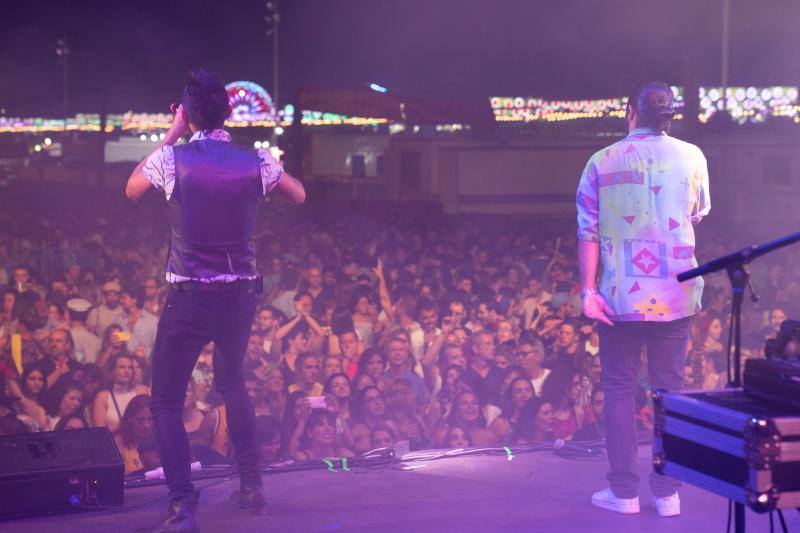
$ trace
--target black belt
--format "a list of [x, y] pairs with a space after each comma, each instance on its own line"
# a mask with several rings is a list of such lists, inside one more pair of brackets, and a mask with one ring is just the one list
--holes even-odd
[[260, 276], [255, 279], [238, 279], [230, 282], [218, 281], [209, 282], [193, 281], [184, 281], [169, 284], [170, 289], [181, 291], [187, 290], [192, 291], [222, 292], [229, 293], [237, 293], [256, 292], [261, 293], [263, 288], [263, 278]]

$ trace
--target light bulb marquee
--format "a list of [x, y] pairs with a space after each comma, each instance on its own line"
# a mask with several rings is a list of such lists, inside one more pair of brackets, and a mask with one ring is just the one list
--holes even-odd
[[[624, 117], [628, 97], [618, 98], [571, 100], [547, 100], [539, 98], [509, 97], [491, 97], [490, 103], [497, 122], [558, 122], [585, 119], [620, 118]], [[678, 87], [671, 87], [675, 96], [676, 107], [679, 111], [683, 104], [683, 89]]]
[[[227, 85], [226, 89], [232, 110], [232, 114], [225, 124], [226, 128], [290, 126], [294, 119], [295, 109], [290, 103], [276, 113], [272, 99], [264, 88], [255, 83], [246, 81], [236, 81]], [[74, 131], [90, 131], [99, 132], [102, 128], [100, 114], [80, 114], [66, 120], [62, 119], [0, 117], [0, 133], [36, 133]], [[148, 134], [169, 129], [174, 116], [169, 113], [136, 113], [129, 111], [122, 114], [110, 114], [106, 116], [105, 132], [110, 133], [117, 131]], [[302, 110], [302, 125], [313, 126], [336, 126], [340, 125], [363, 126], [387, 124], [388, 120], [384, 118], [362, 117], [354, 117], [316, 111]]]
[[770, 117], [787, 117], [792, 119], [796, 122], [800, 122], [800, 116], [798, 112], [798, 87], [773, 86], [760, 88], [752, 87], [727, 87], [723, 93], [722, 87], [706, 87], [700, 88], [699, 96], [700, 112], [698, 118], [702, 123], [708, 122], [712, 116], [719, 112], [728, 112], [733, 121], [741, 124], [752, 122], [759, 123]]

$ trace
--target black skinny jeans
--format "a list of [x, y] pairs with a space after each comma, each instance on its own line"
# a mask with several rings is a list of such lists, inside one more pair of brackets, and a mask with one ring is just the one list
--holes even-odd
[[164, 312], [159, 323], [153, 353], [153, 371], [151, 408], [159, 452], [171, 498], [187, 498], [195, 492], [191, 482], [189, 441], [182, 421], [182, 416], [187, 387], [193, 368], [204, 345], [213, 340], [215, 344], [213, 362], [216, 387], [225, 400], [228, 425], [240, 473], [253, 475], [260, 470], [259, 457], [254, 439], [254, 409], [244, 386], [242, 367], [258, 296], [256, 292], [225, 292], [169, 289]]

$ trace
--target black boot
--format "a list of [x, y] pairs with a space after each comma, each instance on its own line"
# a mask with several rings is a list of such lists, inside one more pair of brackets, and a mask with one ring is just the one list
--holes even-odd
[[145, 528], [137, 529], [135, 533], [172, 533], [176, 532], [185, 533], [198, 533], [197, 509], [199, 502], [199, 492], [195, 491], [194, 495], [185, 497], [172, 499], [167, 510], [167, 514], [160, 522], [153, 526]]
[[241, 474], [241, 484], [240, 489], [235, 490], [231, 496], [231, 501], [239, 508], [243, 509], [252, 514], [263, 514], [266, 509], [266, 504], [263, 495], [263, 484], [260, 472], [252, 474]]

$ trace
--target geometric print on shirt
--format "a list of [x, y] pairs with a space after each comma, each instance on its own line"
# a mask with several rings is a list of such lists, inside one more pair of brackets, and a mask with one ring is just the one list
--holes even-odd
[[652, 278], [668, 279], [668, 266], [667, 261], [666, 242], [654, 240], [630, 239], [625, 239], [623, 243], [625, 263], [626, 277]]

